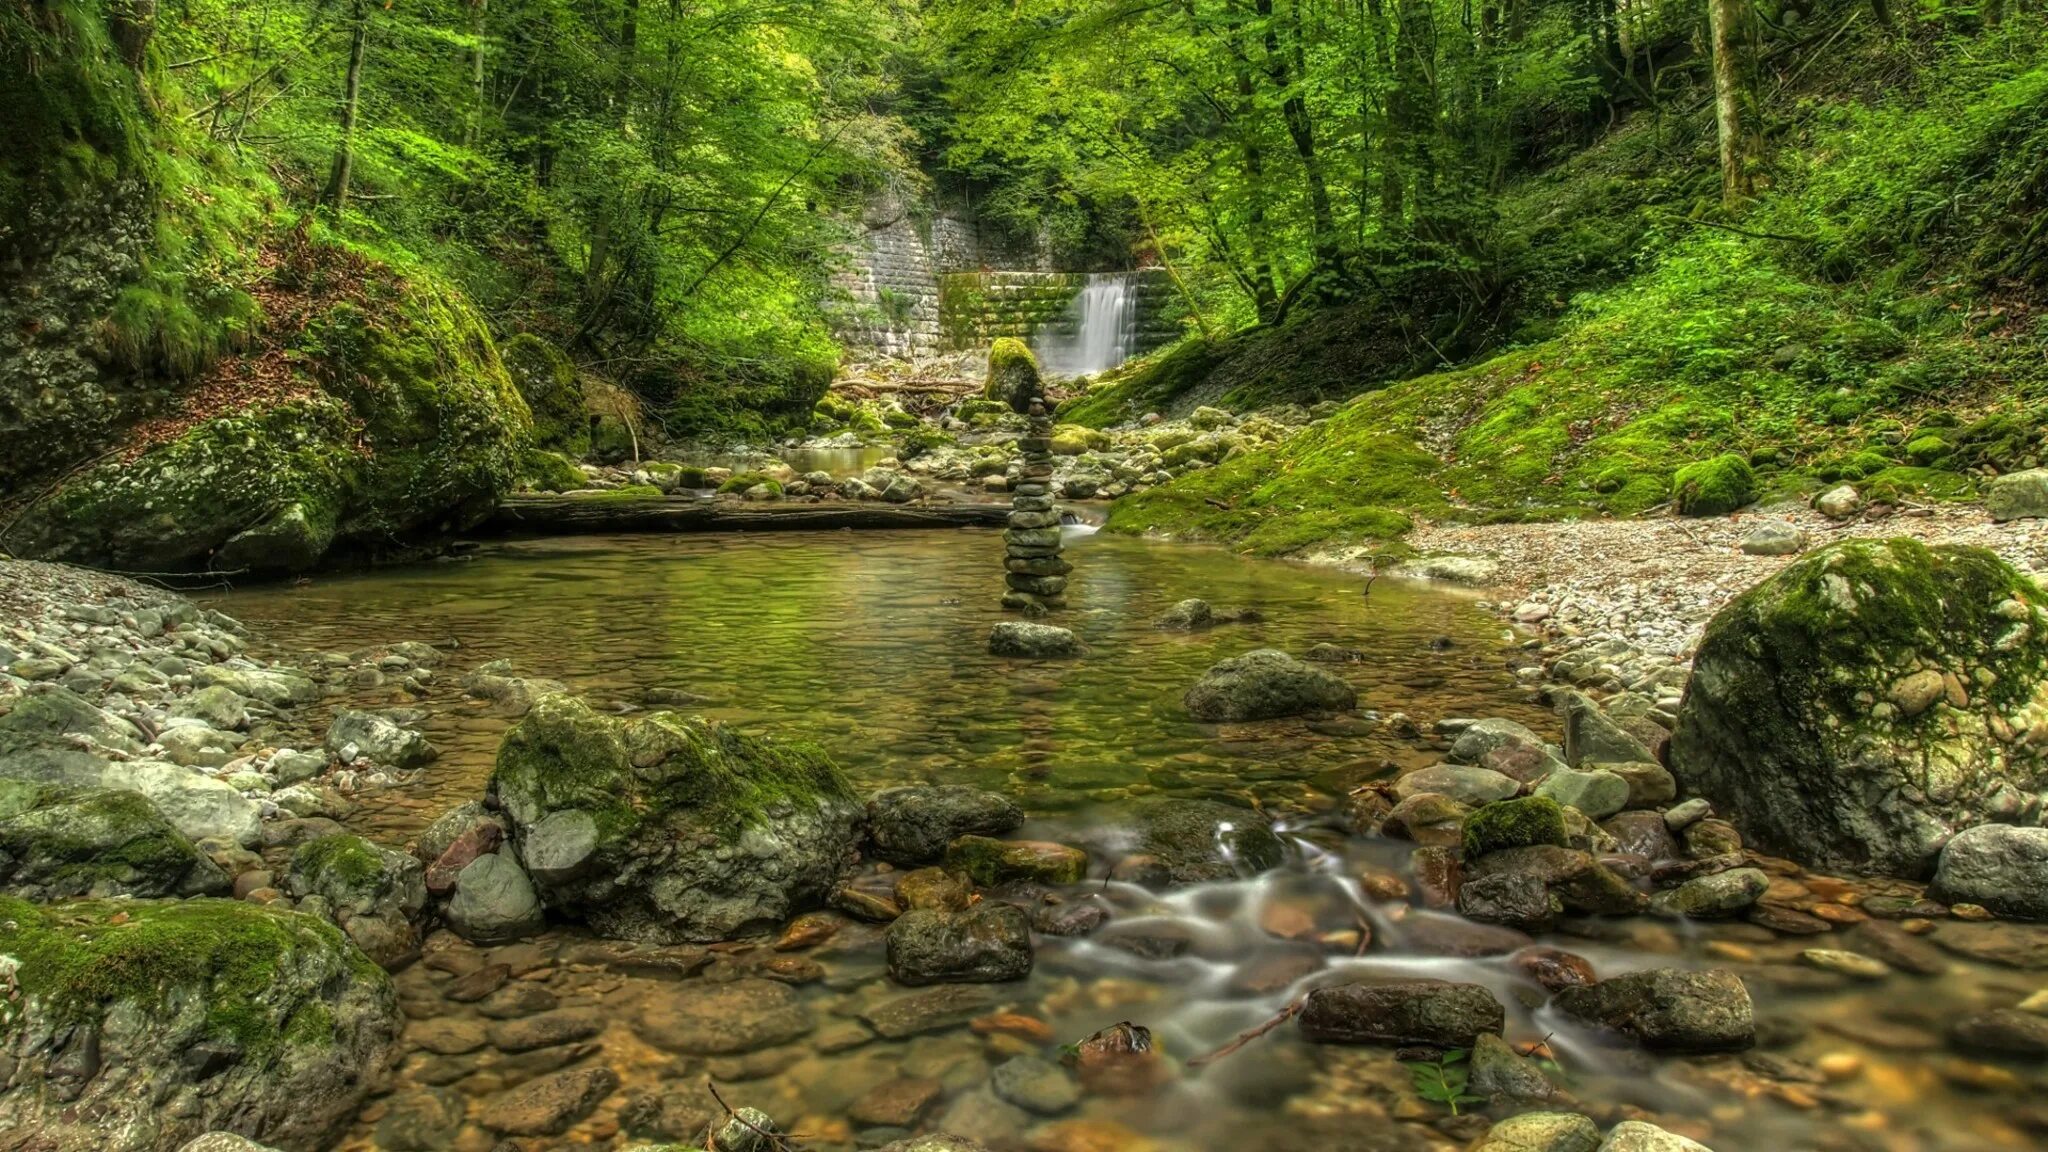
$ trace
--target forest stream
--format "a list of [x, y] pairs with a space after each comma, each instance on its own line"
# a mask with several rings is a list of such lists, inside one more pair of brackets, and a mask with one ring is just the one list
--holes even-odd
[[[1506, 1040], [1544, 1064], [1576, 1109], [1615, 1119], [1642, 1114], [1731, 1150], [1867, 1147], [1930, 1152], [2035, 1147], [2006, 1113], [2025, 1071], [1940, 1051], [1948, 1021], [2031, 991], [2021, 972], [1979, 963], [1858, 914], [1852, 884], [1805, 878], [1834, 903], [1852, 942], [1882, 927], [1896, 968], [1847, 975], [1800, 962], [1815, 940], [1740, 921], [1577, 918], [1534, 940], [1432, 908], [1430, 879], [1412, 874], [1407, 843], [1346, 833], [1340, 813], [1352, 789], [1431, 761], [1437, 722], [1481, 716], [1514, 718], [1554, 738], [1557, 724], [1503, 660], [1512, 639], [1469, 595], [1350, 574], [1067, 530], [1077, 608], [1064, 619], [1089, 647], [1085, 660], [1019, 662], [990, 656], [981, 640], [1001, 615], [988, 592], [995, 542], [977, 531], [511, 541], [488, 546], [467, 562], [397, 568], [231, 592], [206, 603], [300, 647], [346, 651], [411, 639], [449, 647], [454, 665], [509, 658], [524, 674], [558, 677], [605, 709], [665, 688], [707, 718], [820, 742], [860, 786], [964, 783], [1008, 794], [1028, 811], [1022, 836], [1085, 846], [1098, 865], [1062, 908], [1100, 907], [1108, 922], [1086, 937], [1041, 933], [1027, 980], [906, 990], [886, 977], [882, 926], [841, 917], [825, 942], [801, 952], [760, 937], [722, 945], [636, 949], [560, 927], [516, 944], [476, 949], [441, 933], [396, 979], [408, 1022], [392, 1091], [366, 1105], [344, 1149], [493, 1148], [487, 1113], [510, 1087], [567, 1068], [609, 1069], [618, 1085], [551, 1146], [695, 1135], [730, 1108], [757, 1107], [814, 1150], [877, 1146], [920, 1125], [1000, 1146], [1055, 1150], [1450, 1149], [1489, 1125], [1417, 1096], [1407, 1050], [1311, 1044], [1282, 1027], [1198, 1068], [1185, 1064], [1274, 1018], [1308, 987], [1344, 979], [1443, 979], [1487, 986], [1507, 1008]], [[1612, 1046], [1551, 1010], [1531, 974], [1584, 962], [1605, 978], [1644, 967], [1736, 970], [1756, 1000], [1758, 1048], [1748, 1054], [1679, 1060]], [[1101, 876], [1130, 840], [1125, 811], [1149, 795], [1219, 800], [1273, 816], [1286, 848], [1277, 870], [1162, 892]], [[443, 677], [418, 705], [441, 758], [389, 787], [363, 789], [345, 826], [380, 843], [403, 844], [440, 812], [482, 793], [508, 720]], [[1302, 651], [1322, 642], [1354, 649], [1355, 661], [1330, 666], [1360, 691], [1359, 714], [1333, 719], [1198, 725], [1179, 707], [1180, 692], [1216, 660], [1257, 646]], [[1149, 1028], [1160, 1059], [1138, 1085], [1077, 1082], [1058, 1061], [1078, 1041], [1125, 1020]], [[1257, 610], [1259, 620], [1182, 633], [1152, 625], [1180, 597]], [[1936, 939], [2029, 968], [2042, 963], [1992, 925], [1950, 923]], [[388, 707], [396, 694], [381, 684], [353, 689], [349, 704]]]

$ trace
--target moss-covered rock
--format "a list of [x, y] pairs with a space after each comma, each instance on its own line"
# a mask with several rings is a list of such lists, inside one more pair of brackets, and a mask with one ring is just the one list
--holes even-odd
[[307, 840], [293, 852], [285, 885], [296, 898], [319, 896], [334, 920], [369, 958], [389, 968], [416, 952], [419, 941], [417, 923], [427, 904], [423, 864], [409, 854], [386, 849], [351, 834], [339, 833]]
[[775, 496], [780, 496], [783, 490], [780, 482], [768, 474], [757, 471], [737, 472], [719, 485], [717, 491], [723, 494], [739, 494], [744, 493], [758, 486], [766, 486]]
[[145, 897], [186, 896], [226, 893], [229, 877], [139, 793], [113, 790], [70, 790], [14, 780], [0, 780], [0, 883], [9, 893], [37, 900], [122, 896]]
[[1000, 402], [1019, 415], [1028, 414], [1032, 401], [1042, 399], [1044, 392], [1036, 357], [1022, 340], [1006, 337], [996, 340], [990, 350], [987, 376], [983, 393], [984, 399]]
[[2048, 720], [2048, 623], [2041, 590], [1988, 550], [1895, 540], [1849, 540], [1811, 553], [1722, 609], [1705, 632], [1671, 746], [1671, 769], [1688, 792], [1707, 797], [1761, 849], [1825, 866], [1921, 877], [1932, 871], [1940, 845], [1960, 829], [1985, 821], [2014, 819], [2048, 784], [2048, 759], [2025, 735]]
[[559, 452], [535, 450], [525, 454], [521, 472], [521, 486], [534, 491], [559, 493], [583, 489], [590, 483], [582, 470]]
[[1489, 803], [1472, 812], [1463, 822], [1462, 838], [1465, 855], [1474, 859], [1494, 851], [1538, 845], [1566, 846], [1568, 840], [1563, 809], [1558, 802], [1548, 797], [1532, 796]]
[[1711, 516], [1726, 515], [1754, 502], [1758, 496], [1756, 478], [1747, 459], [1738, 454], [1728, 453], [1681, 467], [1673, 476], [1673, 497], [1676, 510], [1683, 516]]
[[860, 806], [840, 771], [815, 747], [746, 736], [724, 727], [667, 713], [622, 719], [599, 714], [575, 696], [542, 697], [502, 743], [491, 784], [513, 822], [515, 845], [547, 908], [558, 916], [583, 919], [610, 936], [652, 941], [717, 940], [791, 915], [822, 900], [857, 851]]
[[16, 1064], [0, 1099], [0, 1130], [27, 1137], [30, 1147], [167, 1152], [205, 1131], [232, 1131], [291, 1152], [314, 1152], [339, 1137], [391, 1055], [400, 1021], [391, 982], [332, 926], [314, 917], [224, 899], [87, 901], [42, 905], [0, 896], [0, 953], [19, 962], [12, 974], [21, 996], [0, 1006], [0, 1035]]
[[590, 415], [574, 365], [561, 350], [532, 333], [522, 333], [505, 342], [500, 353], [510, 379], [532, 414], [535, 447], [576, 459], [588, 454], [591, 446]]
[[531, 420], [479, 317], [459, 294], [420, 271], [407, 275], [348, 256], [364, 295], [335, 302], [309, 322], [292, 355], [313, 370], [297, 398], [256, 405], [211, 418], [131, 459], [114, 456], [71, 477], [25, 513], [10, 534], [9, 546], [26, 555], [122, 569], [281, 572], [308, 568], [338, 543], [374, 550], [411, 537], [470, 526], [511, 489], [526, 459]]

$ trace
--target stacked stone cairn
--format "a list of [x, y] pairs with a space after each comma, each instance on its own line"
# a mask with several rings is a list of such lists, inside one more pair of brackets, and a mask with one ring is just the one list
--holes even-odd
[[1026, 435], [1020, 439], [1021, 473], [1013, 489], [1013, 504], [1004, 536], [1006, 545], [1006, 591], [1002, 600], [1004, 608], [1035, 617], [1066, 606], [1065, 590], [1071, 565], [1061, 558], [1060, 519], [1051, 495], [1051, 421], [1041, 398], [1031, 398], [1027, 412], [1030, 422]]

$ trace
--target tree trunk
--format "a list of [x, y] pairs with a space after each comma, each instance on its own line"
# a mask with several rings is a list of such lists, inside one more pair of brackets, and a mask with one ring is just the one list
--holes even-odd
[[1743, 17], [1742, 0], [1708, 0], [1708, 9], [1714, 83], [1714, 97], [1724, 206], [1733, 211], [1749, 195], [1750, 187], [1742, 123], [1742, 86], [1738, 44]]
[[320, 201], [339, 215], [345, 210], [352, 174], [352, 140], [358, 116], [361, 74], [365, 56], [369, 17], [368, 0], [355, 0], [353, 7], [354, 24], [351, 37], [340, 126], [340, 134], [328, 183]]
[[1249, 57], [1234, 31], [1229, 40], [1237, 89], [1241, 102], [1239, 114], [1233, 117], [1246, 182], [1248, 243], [1251, 268], [1251, 293], [1256, 310], [1262, 319], [1270, 319], [1278, 305], [1278, 295], [1273, 274], [1265, 209], [1266, 182], [1262, 152], [1256, 140], [1256, 91]]
[[472, 31], [475, 42], [472, 59], [472, 105], [465, 129], [465, 146], [474, 150], [479, 143], [486, 100], [486, 87], [485, 48], [487, 0], [472, 0]]
[[1380, 213], [1383, 231], [1391, 232], [1401, 228], [1404, 209], [1404, 166], [1401, 161], [1401, 126], [1405, 120], [1405, 102], [1401, 86], [1395, 76], [1392, 51], [1388, 46], [1385, 10], [1381, 0], [1366, 0], [1372, 27], [1373, 48], [1380, 74], [1390, 78], [1385, 98], [1385, 109], [1379, 140], [1381, 156], [1379, 166]]
[[1310, 202], [1313, 251], [1317, 265], [1327, 267], [1336, 262], [1334, 216], [1321, 164], [1315, 148], [1312, 123], [1305, 100], [1296, 84], [1302, 70], [1298, 0], [1290, 0], [1290, 47], [1296, 63], [1291, 67], [1279, 41], [1273, 0], [1255, 0], [1255, 9], [1263, 21], [1266, 73], [1281, 99], [1283, 121], [1300, 160]]

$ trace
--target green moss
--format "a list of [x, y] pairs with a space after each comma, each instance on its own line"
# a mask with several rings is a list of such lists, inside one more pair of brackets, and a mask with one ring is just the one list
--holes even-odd
[[677, 486], [686, 489], [702, 489], [708, 486], [706, 471], [703, 467], [686, 465], [679, 468], [677, 475]]
[[813, 805], [826, 801], [852, 803], [852, 787], [838, 768], [814, 745], [753, 738], [722, 726], [661, 712], [625, 721], [601, 715], [578, 698], [560, 695], [545, 697], [508, 733], [499, 750], [492, 785], [520, 823], [530, 823], [546, 813], [572, 807], [590, 812], [605, 840], [631, 835], [645, 824], [676, 818], [704, 820], [723, 831], [736, 831], [759, 820], [783, 804]]
[[210, 1006], [208, 1026], [217, 1037], [233, 1042], [247, 1057], [263, 1058], [287, 1045], [319, 1040], [318, 1014], [298, 1019], [306, 1003], [283, 1000], [278, 993], [286, 966], [302, 973], [323, 959], [332, 964], [331, 992], [352, 983], [389, 990], [389, 976], [354, 949], [335, 927], [315, 918], [230, 900], [136, 901], [81, 901], [44, 906], [0, 896], [0, 952], [21, 961], [16, 977], [22, 991], [61, 1021], [89, 1021], [115, 1001], [164, 1009], [181, 993], [199, 989]]
[[579, 467], [557, 452], [534, 449], [525, 453], [521, 469], [521, 486], [535, 491], [560, 493], [587, 488], [589, 480]]
[[352, 892], [382, 892], [388, 888], [390, 881], [383, 858], [375, 847], [360, 837], [345, 832], [312, 839], [300, 845], [291, 856], [291, 872], [305, 878], [313, 890], [335, 889]]
[[[1702, 660], [1733, 631], [1722, 622], [1743, 617], [1764, 640], [1782, 683], [1797, 684], [1796, 697], [1828, 699], [1841, 714], [1862, 715], [1872, 699], [1883, 700], [1893, 679], [1916, 657], [1943, 654], [1964, 667], [1989, 669], [1995, 679], [1985, 691], [2000, 710], [2023, 704], [2048, 662], [2048, 639], [1999, 614], [1998, 605], [2009, 600], [2029, 607], [2048, 603], [2040, 589], [1990, 550], [1961, 546], [1929, 547], [1908, 539], [1846, 541], [1815, 551], [1726, 606], [1710, 626], [1702, 645]], [[1937, 723], [1931, 710], [1921, 720]]]
[[718, 487], [718, 492], [726, 494], [743, 493], [758, 485], [767, 485], [774, 496], [782, 496], [782, 488], [780, 482], [764, 473], [753, 471], [735, 473]]
[[663, 497], [664, 493], [657, 486], [628, 484], [610, 489], [581, 489], [568, 494], [579, 500], [596, 502], [617, 501], [621, 502]]
[[1755, 501], [1758, 493], [1755, 475], [1746, 458], [1731, 452], [1682, 467], [1673, 476], [1674, 506], [1682, 516], [1717, 516], [1731, 513]]
[[1088, 862], [1086, 854], [1078, 850], [1034, 844], [1010, 842], [978, 835], [964, 835], [955, 839], [947, 846], [945, 867], [964, 874], [980, 886], [990, 887], [1014, 881], [1062, 885], [1078, 883], [1086, 878]]
[[533, 334], [522, 333], [505, 342], [499, 352], [510, 378], [532, 414], [534, 442], [536, 446], [577, 460], [590, 451], [590, 416], [573, 363], [558, 348]]
[[1043, 396], [1039, 366], [1033, 353], [1023, 341], [1008, 336], [995, 341], [990, 350], [983, 398], [1005, 404], [1012, 412], [1025, 413], [1031, 399]]
[[1568, 839], [1563, 808], [1550, 797], [1531, 796], [1492, 802], [1482, 806], [1466, 817], [1462, 829], [1462, 840], [1465, 857], [1469, 860], [1500, 850], [1538, 845], [1566, 846]]

